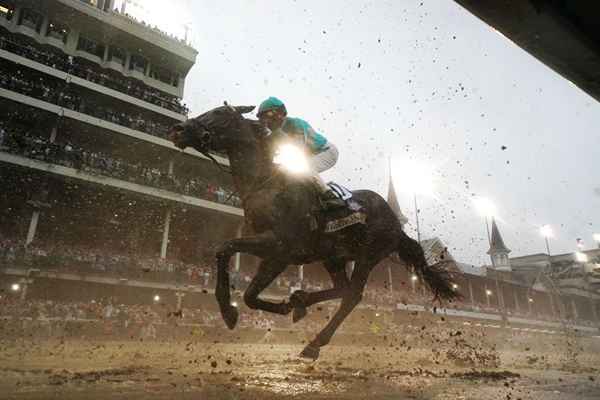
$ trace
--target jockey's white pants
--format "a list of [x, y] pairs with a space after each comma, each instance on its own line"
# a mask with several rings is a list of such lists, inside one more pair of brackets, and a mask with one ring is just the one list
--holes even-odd
[[325, 171], [333, 167], [336, 163], [339, 157], [339, 153], [337, 147], [331, 143], [328, 143], [328, 149], [320, 153], [313, 155], [311, 159], [312, 168], [316, 173], [320, 173]]
[[323, 172], [333, 167], [336, 163], [339, 157], [339, 153], [337, 147], [329, 142], [327, 150], [324, 151], [315, 155], [311, 159], [311, 165], [313, 172], [314, 179], [317, 185], [324, 194], [329, 188], [322, 179], [319, 175], [319, 173]]

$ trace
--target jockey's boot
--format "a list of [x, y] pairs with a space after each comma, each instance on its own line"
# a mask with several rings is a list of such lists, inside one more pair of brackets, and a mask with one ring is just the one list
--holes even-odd
[[330, 189], [320, 194], [321, 202], [325, 211], [339, 208], [346, 207], [345, 201], [340, 198]]
[[338, 197], [329, 186], [325, 184], [318, 174], [314, 176], [314, 180], [319, 193], [320, 202], [324, 211], [327, 211], [339, 208], [346, 207], [345, 201]]

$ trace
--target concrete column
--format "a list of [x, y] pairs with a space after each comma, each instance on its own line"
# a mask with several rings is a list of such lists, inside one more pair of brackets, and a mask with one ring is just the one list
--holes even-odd
[[161, 259], [165, 259], [166, 257], [168, 245], [169, 238], [169, 234], [171, 219], [171, 208], [167, 208], [165, 215], [165, 219], [163, 231], [163, 236], [161, 246], [161, 253], [160, 255]]
[[105, 44], [105, 48], [102, 60], [104, 62], [108, 61], [109, 51], [110, 45], [111, 44], [107, 43]]
[[469, 291], [470, 299], [472, 307], [473, 306], [475, 305], [474, 297], [473, 292], [472, 284], [470, 280], [468, 279], [467, 279]]
[[520, 308], [518, 299], [517, 290], [513, 290], [515, 306], [515, 310], [518, 312], [520, 312]]
[[388, 265], [388, 273], [389, 287], [390, 293], [394, 294], [393, 293], [393, 287], [392, 274], [391, 265]]
[[574, 318], [574, 319], [578, 319], [579, 317], [579, 316], [576, 304], [574, 299], [571, 299], [572, 310]]
[[38, 222], [40, 214], [40, 210], [34, 210], [32, 214], [32, 218], [31, 218], [27, 236], [25, 245], [27, 246], [33, 242], [37, 229]]
[[41, 24], [40, 27], [39, 33], [41, 37], [46, 37], [46, 35], [49, 23], [49, 17], [46, 15], [45, 15]]
[[114, 8], [114, 0], [105, 0], [105, 5], [104, 9], [107, 11], [112, 11]]
[[[238, 272], [240, 271], [241, 257], [241, 253], [237, 252], [234, 257], [234, 263], [235, 271]], [[241, 238], [243, 233], [243, 223], [241, 223], [238, 228], [236, 232], [236, 238]]]
[[304, 287], [303, 283], [304, 279], [304, 265], [300, 265], [298, 269], [298, 279], [299, 279], [301, 283], [301, 287]]
[[15, 10], [11, 22], [10, 20], [10, 25], [14, 27], [15, 26], [16, 26], [20, 17], [23, 7], [19, 5], [18, 4], [15, 4]]
[[169, 175], [173, 175], [174, 171], [174, 161], [172, 158], [169, 162], [168, 167], [168, 173]]
[[[131, 54], [129, 51], [126, 51], [124, 69], [124, 71], [127, 71], [127, 74], [130, 70]], [[123, 4], [125, 4], [124, 2]]]
[[65, 44], [65, 52], [70, 55], [73, 55], [77, 48], [77, 46], [79, 38], [80, 31], [76, 29], [71, 28]]
[[49, 140], [51, 144], [52, 143], [55, 143], [57, 135], [57, 125], [54, 125], [51, 131]]

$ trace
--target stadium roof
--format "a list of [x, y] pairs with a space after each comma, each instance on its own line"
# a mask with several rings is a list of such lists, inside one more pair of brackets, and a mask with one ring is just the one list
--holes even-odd
[[600, 2], [591, 0], [572, 0], [566, 1], [546, 0], [454, 0], [460, 5], [500, 32], [509, 39], [600, 102]]
[[463, 273], [473, 275], [482, 276], [486, 276], [486, 268], [480, 267], [475, 266], [475, 265], [463, 263], [456, 263], [458, 267]]

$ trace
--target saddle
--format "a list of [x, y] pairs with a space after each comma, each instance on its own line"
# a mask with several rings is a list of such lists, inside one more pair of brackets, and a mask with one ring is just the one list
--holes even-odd
[[325, 211], [321, 210], [317, 213], [314, 222], [310, 227], [314, 230], [318, 229], [325, 233], [333, 233], [354, 225], [366, 223], [366, 214], [362, 205], [354, 200], [352, 192], [343, 186], [333, 182], [326, 183], [330, 188], [339, 198], [345, 202], [346, 207], [341, 207], [337, 209]]

